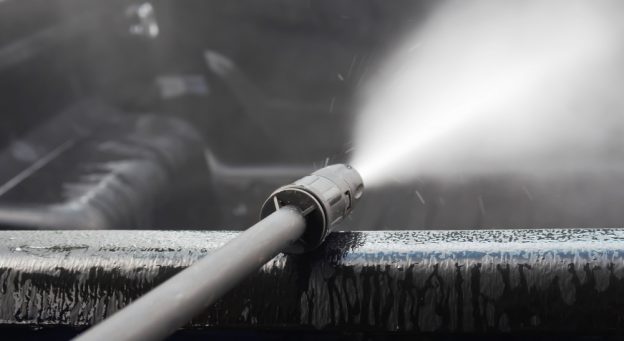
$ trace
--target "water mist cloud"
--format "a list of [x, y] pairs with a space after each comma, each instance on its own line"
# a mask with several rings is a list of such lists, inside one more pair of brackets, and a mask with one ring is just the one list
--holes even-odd
[[367, 90], [355, 132], [355, 150], [352, 163], [362, 174], [367, 186], [376, 186], [395, 179], [408, 179], [419, 176], [445, 177], [460, 174], [480, 174], [514, 172], [540, 173], [587, 167], [616, 167], [623, 155], [624, 129], [624, 80], [622, 15], [623, 7], [617, 1], [451, 1], [439, 8], [415, 34], [408, 38], [401, 50], [392, 55]]

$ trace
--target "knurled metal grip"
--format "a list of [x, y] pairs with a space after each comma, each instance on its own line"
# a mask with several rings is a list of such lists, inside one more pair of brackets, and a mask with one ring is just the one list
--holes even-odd
[[333, 228], [349, 214], [362, 195], [364, 187], [362, 179], [358, 172], [349, 165], [341, 164], [336, 164], [321, 169], [288, 185], [281, 187], [271, 194], [263, 205], [260, 218], [264, 218], [274, 212], [281, 207], [289, 205], [296, 207], [302, 212], [306, 221], [306, 230], [300, 240], [287, 251], [291, 253], [302, 253], [313, 249], [320, 245]]

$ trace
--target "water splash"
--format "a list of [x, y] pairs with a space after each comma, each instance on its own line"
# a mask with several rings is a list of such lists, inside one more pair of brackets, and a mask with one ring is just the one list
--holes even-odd
[[517, 2], [487, 1], [451, 1], [440, 7], [417, 32], [406, 40], [403, 48], [391, 56], [367, 90], [355, 132], [355, 150], [352, 162], [362, 175], [368, 188], [382, 185], [393, 179], [407, 180], [420, 176], [442, 177], [460, 174], [480, 174], [510, 172], [526, 172], [541, 173], [573, 168], [619, 166], [612, 161], [624, 156], [619, 137], [624, 130], [624, 98], [619, 94], [624, 88], [624, 67], [622, 63], [624, 35], [622, 29], [624, 6], [614, 1], [577, 1], [573, 0], [531, 1]]

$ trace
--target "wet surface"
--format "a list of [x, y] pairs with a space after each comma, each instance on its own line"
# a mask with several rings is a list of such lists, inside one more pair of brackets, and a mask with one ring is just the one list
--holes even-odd
[[[624, 251], [624, 232], [617, 230], [528, 230], [372, 232], [333, 233], [321, 249], [303, 256], [278, 256], [266, 264], [261, 270], [191, 322], [192, 326], [200, 328], [250, 328], [455, 333], [552, 332], [620, 333], [624, 319], [624, 272], [622, 258]], [[26, 232], [0, 231], [0, 321], [5, 325], [85, 326], [101, 320], [236, 235], [232, 232], [152, 231], [40, 231]]]

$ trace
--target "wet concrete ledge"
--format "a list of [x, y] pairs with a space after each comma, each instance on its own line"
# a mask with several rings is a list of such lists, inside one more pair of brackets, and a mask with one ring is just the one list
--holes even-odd
[[[474, 333], [480, 335], [494, 333], [564, 333], [619, 334], [624, 328], [624, 231], [613, 229], [546, 229], [540, 230], [385, 231], [333, 233], [319, 250], [304, 256], [278, 256], [221, 300], [192, 321], [187, 327], [241, 329], [352, 331], [425, 333]], [[30, 326], [85, 327], [101, 320], [235, 236], [236, 232], [209, 231], [0, 231], [0, 327]]]

